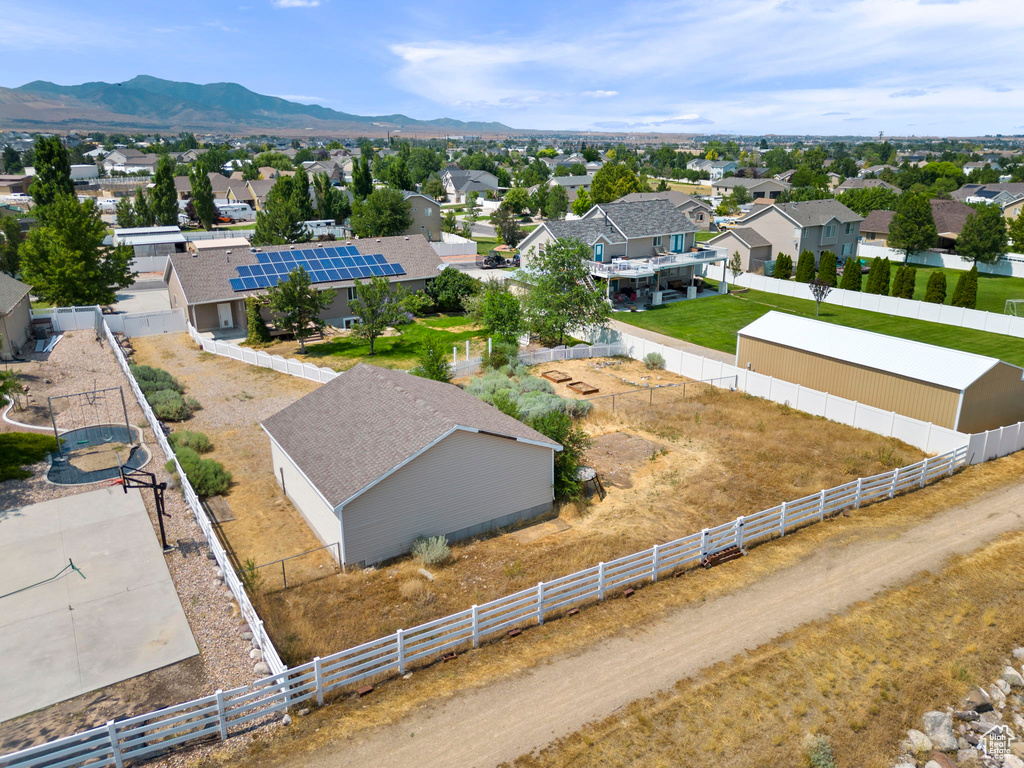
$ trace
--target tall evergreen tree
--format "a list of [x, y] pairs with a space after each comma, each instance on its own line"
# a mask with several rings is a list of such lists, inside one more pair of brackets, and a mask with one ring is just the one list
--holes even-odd
[[561, 219], [566, 213], [569, 206], [568, 195], [564, 187], [560, 185], [556, 185], [548, 192], [545, 208], [545, 214], [548, 219]]
[[155, 215], [150, 204], [150, 198], [144, 186], [137, 187], [133, 206], [135, 217], [135, 226], [140, 227], [147, 227], [154, 226], [156, 222]]
[[952, 306], [968, 308], [975, 308], [977, 296], [977, 264], [975, 264], [970, 271], [962, 272], [959, 277], [953, 295], [951, 302]]
[[255, 230], [252, 240], [253, 246], [278, 245], [308, 241], [311, 235], [304, 225], [299, 211], [297, 210], [292, 192], [292, 177], [280, 176], [268, 193], [262, 210], [257, 214]]
[[214, 195], [209, 177], [197, 167], [193, 167], [189, 174], [192, 197], [192, 203], [196, 214], [204, 230], [210, 230], [217, 216], [217, 210], [214, 200]]
[[0, 240], [0, 271], [12, 277], [16, 277], [20, 267], [20, 251], [21, 245], [24, 240], [19, 220], [10, 216], [0, 216], [0, 231], [2, 231], [2, 240]]
[[902, 290], [899, 295], [902, 298], [913, 300], [916, 292], [916, 288], [917, 268], [907, 265], [904, 271], [904, 281]]
[[879, 286], [880, 286], [882, 277], [883, 261], [880, 257], [876, 257], [872, 260], [864, 289], [864, 293], [877, 294], [880, 292]]
[[792, 259], [789, 255], [780, 252], [777, 257], [774, 272], [774, 277], [781, 280], [789, 280], [792, 276]]
[[930, 303], [943, 304], [946, 298], [947, 286], [946, 276], [944, 272], [937, 270], [930, 275], [927, 285], [924, 301]]
[[124, 194], [118, 201], [115, 207], [115, 217], [116, 223], [119, 228], [131, 228], [137, 226], [136, 215], [131, 196]]
[[882, 259], [876, 292], [880, 295], [884, 296], [889, 295], [890, 290], [891, 272], [891, 263], [889, 258]]
[[851, 257], [847, 259], [844, 265], [843, 272], [839, 287], [844, 290], [860, 292], [862, 288], [863, 277], [859, 260]]
[[74, 197], [74, 185], [71, 178], [70, 159], [66, 148], [58, 136], [38, 137], [35, 143], [33, 161], [36, 174], [29, 191], [37, 208], [36, 215], [45, 220], [45, 209], [63, 195]]
[[937, 231], [933, 216], [929, 198], [922, 194], [907, 192], [899, 196], [895, 206], [895, 211], [889, 228], [888, 243], [889, 247], [903, 251], [907, 260], [912, 254], [932, 248], [937, 241]]
[[310, 192], [310, 187], [308, 174], [300, 165], [292, 179], [291, 186], [291, 194], [293, 202], [301, 221], [308, 221], [314, 219], [314, 214]]
[[313, 176], [313, 184], [316, 201], [316, 216], [320, 219], [330, 219], [340, 226], [351, 214], [351, 206], [348, 196], [339, 189], [333, 186], [327, 173], [322, 172]]
[[150, 193], [150, 203], [156, 224], [160, 226], [173, 226], [178, 224], [179, 209], [174, 182], [174, 163], [168, 155], [163, 155], [159, 159], [154, 177], [154, 185]]
[[353, 172], [352, 191], [355, 198], [362, 200], [366, 198], [373, 190], [373, 184], [371, 167], [369, 157], [365, 153], [358, 160], [353, 162]]
[[21, 159], [20, 153], [13, 146], [5, 146], [2, 154], [3, 164], [3, 172], [7, 174], [16, 174], [23, 173], [24, 169], [24, 165]]
[[802, 283], [808, 283], [814, 278], [816, 273], [815, 266], [815, 256], [810, 250], [805, 250], [800, 253], [797, 266], [795, 281]]
[[966, 219], [956, 243], [956, 250], [964, 260], [986, 263], [994, 263], [1006, 252], [1008, 239], [1007, 224], [998, 205], [987, 205], [970, 214]]
[[837, 278], [836, 257], [834, 252], [827, 250], [822, 253], [819, 264], [818, 275], [819, 279], [826, 285], [833, 288], [837, 287], [838, 282]]

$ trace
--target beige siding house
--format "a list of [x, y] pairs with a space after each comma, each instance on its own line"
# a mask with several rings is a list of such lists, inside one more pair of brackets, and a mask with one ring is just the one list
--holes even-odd
[[763, 273], [764, 263], [773, 259], [771, 243], [751, 228], [735, 228], [727, 230], [708, 241], [708, 245], [725, 250], [731, 260], [734, 253], [739, 253], [743, 270], [748, 272]]
[[862, 218], [837, 200], [815, 200], [765, 206], [736, 223], [739, 227], [752, 229], [771, 244], [772, 254], [785, 253], [796, 260], [804, 249], [811, 251], [817, 261], [825, 250], [833, 251], [840, 259], [856, 256]]
[[15, 350], [20, 353], [25, 347], [31, 335], [30, 286], [0, 272], [0, 360], [9, 361], [15, 356]]
[[369, 564], [403, 555], [418, 537], [445, 536], [452, 542], [549, 512], [553, 499], [553, 455], [561, 446], [455, 386], [420, 378], [408, 373], [359, 364], [265, 421], [262, 426], [269, 436], [275, 478], [323, 544], [338, 544], [343, 564]]
[[417, 193], [405, 192], [405, 199], [410, 203], [410, 214], [413, 220], [412, 224], [401, 234], [406, 235], [424, 235], [429, 242], [438, 242], [442, 241], [441, 230], [442, 221], [440, 204], [431, 197]]

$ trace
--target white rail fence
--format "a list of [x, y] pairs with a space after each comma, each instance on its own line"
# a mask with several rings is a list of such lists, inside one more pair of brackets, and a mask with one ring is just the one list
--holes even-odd
[[[919, 266], [969, 271], [974, 263], [963, 259], [959, 254], [941, 253], [933, 251], [925, 251], [912, 254], [906, 262], [914, 266]], [[1024, 255], [1015, 253], [1006, 253], [993, 264], [978, 263], [978, 273], [1003, 276], [1024, 277]], [[904, 252], [884, 246], [862, 242], [858, 244], [858, 257], [865, 259], [888, 258], [894, 262], [905, 262]]]
[[[947, 325], [1024, 338], [1024, 317], [1020, 317], [926, 302], [834, 288], [829, 294], [824, 303], [882, 313]], [[747, 273], [741, 273], [732, 283], [765, 292], [813, 301], [807, 284]]]
[[222, 356], [248, 364], [270, 369], [293, 376], [323, 383], [333, 380], [340, 373], [329, 368], [323, 368], [291, 358], [287, 358], [243, 347], [226, 342], [203, 338], [190, 323], [186, 323], [187, 329], [193, 340], [202, 347], [204, 352]]
[[292, 668], [248, 686], [224, 691], [159, 711], [119, 721], [109, 721], [105, 726], [0, 757], [0, 768], [69, 768], [87, 763], [97, 766], [123, 766], [125, 761], [152, 758], [177, 745], [212, 738], [227, 739], [241, 726], [310, 699], [323, 705], [326, 693], [360, 683], [388, 679], [437, 660], [444, 654], [478, 647], [486, 639], [562, 616], [575, 606], [605, 600], [633, 587], [697, 566], [709, 556], [732, 547], [745, 548], [875, 501], [889, 499], [947, 477], [967, 464], [967, 447], [962, 447], [911, 465], [821, 491], [691, 535], [573, 573], [439, 619], [419, 625]]

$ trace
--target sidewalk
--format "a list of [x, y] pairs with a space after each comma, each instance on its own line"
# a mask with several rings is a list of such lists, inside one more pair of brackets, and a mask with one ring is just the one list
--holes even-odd
[[612, 319], [609, 326], [618, 332], [638, 337], [693, 354], [703, 356], [723, 363], [734, 364], [735, 360], [735, 355], [716, 350], [698, 345]]

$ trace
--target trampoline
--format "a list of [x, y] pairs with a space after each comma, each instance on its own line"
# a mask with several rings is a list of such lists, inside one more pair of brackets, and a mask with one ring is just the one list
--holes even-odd
[[142, 444], [141, 433], [136, 427], [127, 427], [122, 424], [99, 424], [60, 433], [62, 451], [51, 454], [51, 463], [46, 479], [55, 484], [70, 485], [94, 483], [119, 478], [118, 455], [126, 468], [137, 469], [148, 463], [151, 455]]

